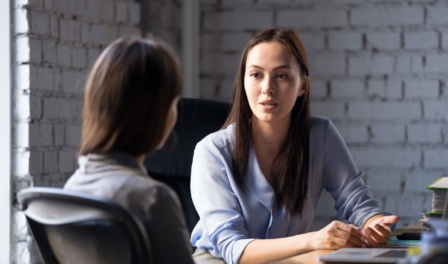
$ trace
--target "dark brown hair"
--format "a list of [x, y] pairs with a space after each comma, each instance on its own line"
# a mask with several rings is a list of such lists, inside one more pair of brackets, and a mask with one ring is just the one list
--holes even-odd
[[248, 54], [253, 47], [264, 42], [279, 42], [288, 48], [296, 59], [300, 67], [305, 93], [297, 99], [292, 109], [290, 127], [285, 141], [271, 167], [271, 173], [273, 180], [272, 186], [275, 191], [275, 200], [278, 207], [285, 206], [286, 210], [294, 215], [301, 215], [307, 194], [309, 163], [310, 106], [309, 101], [310, 80], [309, 75], [309, 66], [305, 48], [298, 36], [292, 30], [270, 29], [259, 33], [248, 42], [243, 52], [234, 85], [233, 102], [230, 114], [225, 123], [224, 127], [232, 123], [236, 123], [232, 170], [237, 183], [244, 191], [246, 187], [247, 167], [250, 150], [252, 146], [252, 131], [251, 122], [252, 114], [244, 88], [244, 79]]
[[170, 107], [174, 99], [180, 95], [182, 85], [181, 72], [176, 55], [168, 45], [157, 39], [145, 39], [138, 37], [127, 37], [118, 40], [109, 45], [102, 53], [95, 63], [88, 77], [85, 89], [82, 137], [82, 141], [79, 154], [84, 155], [90, 153], [102, 154], [111, 151], [122, 151], [135, 156], [150, 153], [155, 149], [162, 139], [165, 128], [166, 118]]

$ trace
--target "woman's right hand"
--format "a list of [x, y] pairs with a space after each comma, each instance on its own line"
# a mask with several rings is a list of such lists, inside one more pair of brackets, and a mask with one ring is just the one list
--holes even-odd
[[322, 229], [318, 231], [314, 232], [311, 246], [314, 250], [321, 249], [336, 249], [350, 247], [366, 247], [365, 239], [364, 238], [361, 229], [353, 225], [344, 223], [339, 221], [334, 221]]

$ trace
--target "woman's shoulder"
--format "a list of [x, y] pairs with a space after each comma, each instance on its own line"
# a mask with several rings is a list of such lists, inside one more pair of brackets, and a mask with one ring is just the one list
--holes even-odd
[[200, 141], [198, 142], [197, 147], [200, 146], [209, 148], [214, 148], [220, 151], [224, 149], [232, 146], [232, 143], [234, 139], [235, 125], [234, 123], [227, 126], [227, 127], [212, 133], [208, 135]]
[[310, 127], [312, 131], [320, 130], [322, 131], [324, 130], [332, 123], [330, 119], [326, 117], [320, 116], [311, 116], [310, 121]]

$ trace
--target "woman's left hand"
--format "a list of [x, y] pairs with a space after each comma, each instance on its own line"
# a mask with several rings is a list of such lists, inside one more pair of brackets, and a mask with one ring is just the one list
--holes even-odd
[[392, 233], [390, 225], [397, 223], [399, 217], [395, 215], [386, 216], [382, 215], [375, 215], [367, 220], [363, 228], [363, 234], [368, 244], [372, 247], [378, 247], [383, 244], [386, 244], [388, 239]]

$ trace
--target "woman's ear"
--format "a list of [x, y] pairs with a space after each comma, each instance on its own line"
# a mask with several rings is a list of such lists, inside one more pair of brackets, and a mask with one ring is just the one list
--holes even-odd
[[300, 88], [299, 89], [297, 98], [298, 97], [299, 97], [303, 95], [306, 91], [307, 87], [307, 79], [306, 77], [304, 78], [303, 79], [300, 84]]

